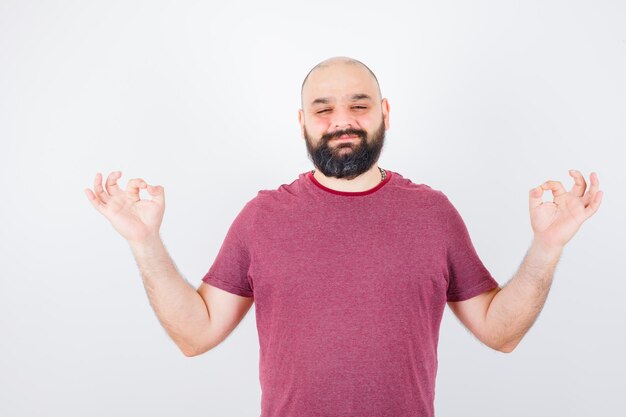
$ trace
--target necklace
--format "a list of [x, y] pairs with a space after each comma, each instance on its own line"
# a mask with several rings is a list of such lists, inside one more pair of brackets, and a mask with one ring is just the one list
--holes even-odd
[[[386, 178], [386, 171], [379, 167], [378, 168], [381, 174], [381, 182], [383, 182]], [[315, 172], [315, 170], [312, 170], [311, 173], [313, 176]]]

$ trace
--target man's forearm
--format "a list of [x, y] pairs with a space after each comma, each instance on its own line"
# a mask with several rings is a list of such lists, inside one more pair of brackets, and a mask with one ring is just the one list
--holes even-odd
[[129, 242], [132, 251], [140, 271], [149, 300], [162, 325], [170, 336], [185, 355], [190, 356], [198, 353], [198, 349], [202, 349], [202, 341], [206, 339], [210, 319], [207, 307], [204, 301], [197, 291], [180, 274], [160, 238], [156, 238], [139, 243], [135, 242]]
[[527, 253], [517, 273], [496, 295], [491, 302], [486, 315], [486, 326], [495, 343], [502, 351], [509, 352], [513, 350], [533, 324], [544, 305], [551, 286], [555, 270], [563, 249], [543, 246], [540, 242], [534, 241]]

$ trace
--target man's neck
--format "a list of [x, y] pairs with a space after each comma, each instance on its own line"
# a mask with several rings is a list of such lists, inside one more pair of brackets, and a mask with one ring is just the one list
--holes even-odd
[[375, 163], [370, 169], [357, 177], [350, 180], [343, 178], [339, 179], [334, 177], [327, 177], [316, 168], [313, 176], [319, 183], [326, 187], [336, 191], [351, 192], [360, 192], [369, 190], [377, 186], [381, 181], [381, 174], [377, 164]]

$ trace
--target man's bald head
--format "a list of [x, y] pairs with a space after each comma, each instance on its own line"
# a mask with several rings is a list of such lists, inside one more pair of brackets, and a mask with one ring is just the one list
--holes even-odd
[[379, 100], [382, 99], [382, 96], [379, 84], [377, 78], [373, 72], [364, 64], [360, 61], [349, 57], [337, 56], [325, 60], [319, 63], [311, 69], [304, 79], [302, 83], [301, 90], [301, 102], [303, 98], [304, 89], [312, 73], [320, 69], [326, 68], [337, 65], [348, 65], [357, 66], [362, 68], [368, 72], [371, 76], [376, 85], [376, 87], [379, 96]]

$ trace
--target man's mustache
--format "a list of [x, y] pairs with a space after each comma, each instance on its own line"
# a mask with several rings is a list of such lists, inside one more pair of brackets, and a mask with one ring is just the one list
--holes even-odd
[[346, 129], [341, 131], [337, 131], [332, 133], [324, 134], [321, 138], [324, 143], [327, 143], [334, 138], [338, 138], [344, 135], [356, 135], [363, 139], [367, 138], [367, 133], [363, 130], [350, 128], [352, 129]]

